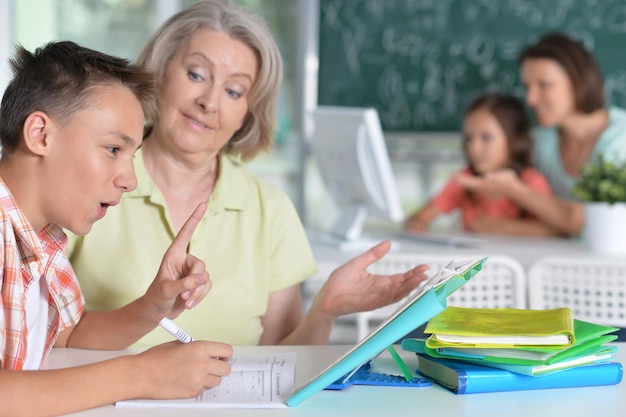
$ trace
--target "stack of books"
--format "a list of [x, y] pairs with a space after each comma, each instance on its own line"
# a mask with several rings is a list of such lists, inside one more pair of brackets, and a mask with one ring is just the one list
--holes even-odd
[[550, 310], [480, 309], [449, 307], [427, 323], [425, 332], [431, 335], [426, 339], [403, 339], [402, 344], [403, 349], [417, 353], [419, 362], [418, 372], [459, 394], [486, 392], [558, 388], [618, 384], [622, 378], [622, 365], [613, 359], [618, 347], [609, 343], [618, 337], [612, 333], [618, 328], [573, 319], [571, 309], [563, 308]]

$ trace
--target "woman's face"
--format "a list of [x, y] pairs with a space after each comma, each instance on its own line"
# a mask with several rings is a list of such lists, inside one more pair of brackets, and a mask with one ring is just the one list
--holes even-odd
[[509, 150], [506, 134], [495, 116], [485, 109], [478, 109], [466, 115], [463, 123], [464, 147], [468, 160], [478, 174], [484, 174], [502, 169], [508, 166], [509, 162]]
[[525, 59], [521, 65], [521, 73], [522, 83], [526, 89], [526, 101], [529, 107], [534, 111], [538, 123], [543, 126], [560, 126], [568, 116], [576, 113], [575, 97], [572, 84], [565, 70], [555, 60], [542, 58], [534, 59]]
[[234, 134], [242, 125], [249, 108], [248, 97], [256, 78], [257, 70], [257, 61], [253, 50], [243, 43], [231, 38], [223, 32], [202, 29], [195, 32], [178, 50], [166, 69], [159, 99], [159, 120], [154, 132], [175, 147], [187, 153], [196, 153], [203, 152], [216, 153], [225, 146]]

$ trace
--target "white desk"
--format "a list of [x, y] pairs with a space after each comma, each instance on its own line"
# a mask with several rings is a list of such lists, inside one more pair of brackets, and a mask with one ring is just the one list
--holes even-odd
[[[474, 417], [532, 417], [623, 416], [626, 409], [626, 382], [613, 386], [457, 395], [437, 385], [425, 388], [412, 388], [353, 386], [343, 391], [321, 391], [296, 407], [287, 409], [117, 409], [112, 405], [72, 414], [75, 417], [97, 417], [114, 416], [118, 417], [213, 416], [279, 416], [326, 417], [340, 415], [347, 417], [420, 416], [455, 417], [469, 416]], [[250, 355], [293, 351], [297, 352], [296, 386], [321, 370], [331, 361], [347, 350], [348, 346], [331, 346], [235, 347], [235, 355]], [[54, 349], [47, 363], [48, 368], [72, 366], [109, 358], [120, 353], [69, 349]], [[374, 371], [399, 374], [386, 352], [375, 360]], [[413, 354], [397, 348], [410, 367], [415, 368], [417, 360]], [[621, 343], [617, 358], [621, 363], [626, 363], [626, 343]]]
[[[449, 254], [451, 259], [475, 256], [508, 255], [520, 262], [526, 270], [539, 258], [549, 255], [576, 256], [594, 256], [588, 250], [585, 242], [575, 238], [544, 238], [513, 236], [483, 235], [468, 234], [467, 237], [477, 237], [484, 240], [484, 246], [478, 247], [449, 247], [437, 244], [430, 244], [397, 237], [393, 232], [388, 234], [380, 233], [372, 233], [370, 237], [381, 240], [389, 239], [398, 244], [394, 250], [401, 253], [432, 254]], [[329, 272], [363, 251], [342, 251], [324, 242], [323, 235], [315, 231], [308, 231], [308, 235], [314, 255], [318, 263], [320, 274]]]

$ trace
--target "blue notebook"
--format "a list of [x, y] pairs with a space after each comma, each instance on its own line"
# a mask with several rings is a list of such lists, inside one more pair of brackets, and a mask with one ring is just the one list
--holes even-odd
[[622, 365], [617, 362], [613, 362], [576, 367], [540, 377], [525, 375], [504, 370], [451, 359], [434, 358], [427, 355], [417, 354], [419, 362], [418, 372], [426, 377], [458, 394], [464, 394], [545, 389], [609, 385], [614, 385], [621, 382], [623, 373]]
[[421, 283], [413, 294], [387, 319], [378, 326], [366, 337], [350, 350], [305, 384], [297, 388], [287, 402], [288, 407], [296, 406], [316, 393], [324, 389], [345, 375], [364, 364], [410, 332], [444, 310], [447, 306], [446, 301], [447, 296], [462, 286], [472, 277], [481, 270], [486, 258], [458, 263], [452, 262], [430, 278]]

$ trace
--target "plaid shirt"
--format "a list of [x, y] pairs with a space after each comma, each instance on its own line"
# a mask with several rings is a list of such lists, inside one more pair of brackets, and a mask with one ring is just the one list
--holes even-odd
[[37, 234], [17, 205], [2, 179], [0, 177], [0, 237], [3, 241], [0, 245], [0, 262], [2, 267], [0, 271], [0, 364], [2, 369], [22, 370], [26, 354], [28, 333], [25, 314], [26, 292], [30, 285], [38, 285], [38, 278], [46, 279], [49, 291], [49, 303], [48, 328], [43, 360], [51, 350], [58, 336], [59, 332], [74, 325], [79, 321], [84, 309], [84, 301], [72, 267], [63, 252], [67, 239], [60, 227], [50, 224]]

